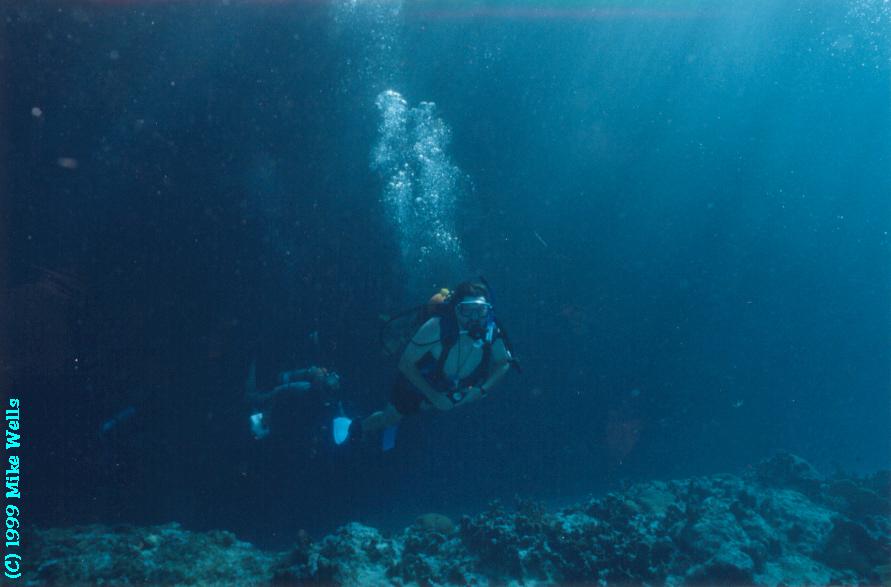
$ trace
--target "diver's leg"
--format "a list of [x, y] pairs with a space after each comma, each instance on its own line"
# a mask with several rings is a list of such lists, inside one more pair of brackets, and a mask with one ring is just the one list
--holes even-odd
[[380, 430], [396, 424], [402, 419], [402, 414], [399, 413], [393, 405], [388, 403], [384, 409], [375, 412], [364, 419], [361, 424], [361, 428], [363, 432], [372, 432]]
[[376, 432], [394, 425], [401, 420], [402, 416], [391, 403], [384, 408], [375, 412], [366, 418], [353, 420], [343, 415], [336, 417], [332, 424], [332, 428], [335, 444], [340, 445], [349, 440], [353, 443], [369, 432]]
[[399, 423], [404, 416], [420, 412], [426, 399], [420, 393], [415, 391], [406, 378], [398, 377], [394, 387], [391, 402], [382, 409], [361, 420], [353, 420], [343, 415], [335, 418], [332, 424], [333, 435], [336, 444], [341, 445], [349, 439], [356, 439], [365, 433], [383, 430]]

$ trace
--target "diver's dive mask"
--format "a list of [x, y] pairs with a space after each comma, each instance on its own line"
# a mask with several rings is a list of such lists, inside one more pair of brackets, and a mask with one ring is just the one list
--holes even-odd
[[468, 321], [467, 331], [473, 338], [479, 341], [485, 340], [488, 344], [492, 342], [495, 326], [495, 321], [493, 308], [491, 303], [487, 302], [483, 297], [463, 301], [456, 304], [456, 313], [463, 320]]
[[456, 310], [459, 316], [467, 320], [478, 322], [485, 322], [492, 310], [492, 306], [490, 303], [483, 301], [483, 297], [476, 300], [463, 301], [456, 304]]

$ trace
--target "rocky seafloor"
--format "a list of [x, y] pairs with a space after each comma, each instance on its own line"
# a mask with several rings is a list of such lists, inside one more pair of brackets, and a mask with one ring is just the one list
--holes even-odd
[[436, 514], [423, 516], [395, 536], [354, 522], [315, 542], [302, 534], [291, 549], [281, 552], [262, 551], [224, 531], [193, 533], [174, 524], [153, 527], [101, 526], [35, 530], [29, 535], [24, 583], [34, 585], [262, 585], [530, 585], [696, 585], [891, 585], [891, 472], [885, 471], [861, 478], [823, 476], [801, 458], [782, 453], [737, 475], [718, 475], [671, 481], [645, 482], [556, 511], [522, 500], [509, 509], [493, 502], [487, 511], [455, 521]]

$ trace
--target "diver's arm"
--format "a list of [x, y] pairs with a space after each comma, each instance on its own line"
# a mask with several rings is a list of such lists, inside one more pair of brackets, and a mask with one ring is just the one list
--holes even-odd
[[[275, 392], [292, 392], [303, 393], [312, 390], [318, 390], [324, 387], [324, 378], [329, 375], [328, 371], [324, 368], [313, 366], [305, 368], [289, 371], [280, 374], [280, 378], [281, 384], [274, 389]], [[338, 375], [331, 373], [336, 377]]]
[[274, 388], [270, 393], [277, 394], [288, 391], [292, 391], [302, 393], [310, 390], [312, 385], [309, 381], [291, 381], [291, 382], [282, 384]]
[[301, 381], [294, 381], [282, 384], [268, 391], [251, 393], [247, 397], [249, 402], [257, 408], [268, 405], [278, 396], [285, 392], [291, 391], [300, 394], [310, 390], [311, 386], [311, 382]]
[[507, 373], [510, 368], [510, 363], [506, 361], [495, 365], [490, 375], [481, 387], [482, 395], [484, 396], [491, 390], [493, 386], [497, 384], [503, 376]]
[[289, 371], [281, 374], [281, 381], [285, 384], [292, 382], [306, 382], [310, 383], [319, 375], [319, 371], [324, 371], [318, 367], [312, 366], [311, 367]]
[[468, 404], [481, 399], [486, 396], [491, 389], [509, 369], [510, 365], [508, 362], [496, 364], [492, 369], [490, 375], [482, 385], [469, 388], [462, 400], [456, 406], [456, 407]]
[[483, 397], [500, 381], [510, 368], [510, 355], [502, 339], [497, 339], [492, 346], [492, 364], [485, 382], [480, 387]]
[[441, 410], [447, 410], [453, 407], [452, 402], [444, 395], [432, 387], [423, 376], [417, 366], [417, 362], [439, 344], [442, 353], [440, 338], [440, 327], [438, 318], [431, 318], [420, 327], [407, 346], [399, 361], [399, 369], [412, 384], [425, 395], [430, 403]]

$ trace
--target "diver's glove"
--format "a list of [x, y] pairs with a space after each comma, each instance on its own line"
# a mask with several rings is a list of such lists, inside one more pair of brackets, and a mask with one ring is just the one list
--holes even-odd
[[456, 401], [450, 393], [437, 393], [427, 400], [438, 410], [444, 411], [451, 410], [460, 399], [460, 398]]
[[480, 387], [475, 386], [471, 387], [468, 387], [448, 393], [447, 397], [449, 398], [454, 407], [475, 401], [485, 396], [485, 391]]
[[478, 386], [473, 386], [465, 389], [461, 401], [462, 404], [470, 403], [474, 401], [478, 400], [485, 396], [486, 392], [482, 387]]

